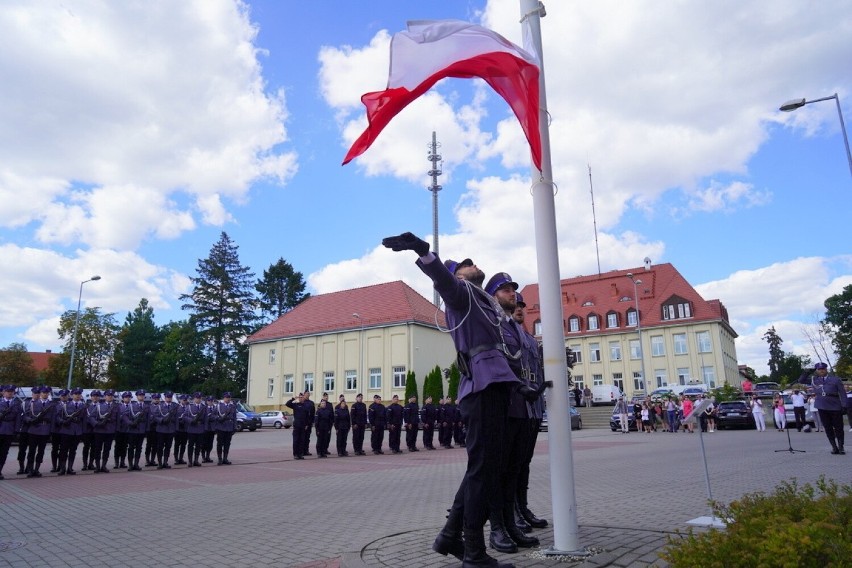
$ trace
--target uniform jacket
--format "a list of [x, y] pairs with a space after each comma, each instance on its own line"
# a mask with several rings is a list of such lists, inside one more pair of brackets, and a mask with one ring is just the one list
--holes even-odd
[[127, 409], [132, 402], [126, 403], [122, 401], [117, 403], [118, 413], [116, 424], [116, 433], [120, 433], [124, 434], [128, 433], [128, 426], [123, 419], [123, 417]]
[[84, 430], [84, 425], [88, 419], [88, 410], [85, 402], [81, 400], [79, 401], [70, 400], [58, 406], [56, 413], [56, 423], [58, 427], [58, 432], [64, 435], [81, 436]]
[[292, 399], [284, 404], [293, 411], [293, 428], [303, 428], [309, 424], [309, 412], [304, 402], [299, 402], [295, 399]]
[[21, 417], [22, 411], [22, 406], [21, 402], [18, 398], [13, 396], [10, 400], [4, 397], [0, 398], [0, 435], [14, 435]]
[[421, 419], [423, 423], [432, 427], [437, 419], [437, 411], [432, 403], [427, 403], [422, 406], [421, 412]]
[[313, 425], [316, 413], [316, 406], [314, 402], [307, 398], [304, 402], [305, 407], [308, 414], [307, 416], [308, 418], [307, 424], [309, 427]]
[[176, 431], [177, 415], [179, 410], [178, 405], [174, 401], [170, 403], [162, 401], [158, 404], [152, 403], [149, 412], [150, 419], [155, 425], [156, 432], [160, 434], [172, 434]]
[[508, 413], [508, 417], [515, 419], [530, 419], [532, 414], [527, 401], [517, 392], [517, 388], [523, 384], [529, 384], [529, 379], [532, 375], [530, 367], [530, 355], [527, 351], [527, 347], [525, 339], [525, 333], [513, 318], [505, 315], [501, 321], [502, 336], [507, 352], [506, 358], [509, 365], [520, 381], [510, 391]]
[[419, 425], [420, 421], [419, 407], [415, 401], [414, 403], [410, 403], [405, 406], [403, 412], [403, 419], [406, 424], [415, 425]]
[[337, 430], [346, 430], [350, 429], [351, 423], [350, 411], [348, 407], [338, 407], [340, 406], [334, 408], [334, 425]]
[[[544, 375], [543, 363], [537, 340], [518, 324], [524, 340], [524, 351], [525, 363], [530, 373], [529, 382], [532, 386], [539, 385], [545, 380]], [[544, 404], [544, 397], [540, 397], [535, 401], [529, 404], [529, 409], [532, 418], [540, 420], [543, 418]], [[572, 395], [576, 394], [572, 390]]]
[[137, 400], [132, 402], [123, 411], [120, 419], [128, 433], [133, 434], [145, 434], [148, 429], [149, 414], [150, 406]]
[[315, 420], [314, 420], [316, 428], [323, 431], [330, 431], [334, 422], [335, 417], [333, 408], [327, 404], [325, 407], [319, 407], [316, 409]]
[[44, 400], [40, 399], [32, 401], [24, 415], [24, 421], [29, 422], [27, 431], [32, 435], [49, 435], [51, 430], [53, 420], [56, 407], [56, 403], [49, 399]]
[[66, 396], [66, 400], [59, 399], [56, 403], [56, 408], [53, 414], [53, 419], [51, 425], [51, 435], [58, 435], [60, 432], [60, 425], [58, 421], [61, 408], [70, 400]]
[[470, 359], [469, 364], [473, 377], [462, 375], [458, 389], [457, 400], [462, 400], [467, 395], [484, 389], [494, 383], [503, 382], [518, 382], [517, 377], [508, 364], [506, 356], [500, 347], [502, 343], [500, 328], [494, 325], [504, 316], [503, 311], [492, 297], [479, 287], [457, 278], [447, 269], [437, 256], [433, 254], [434, 258], [429, 264], [417, 259], [417, 266], [432, 279], [435, 289], [444, 301], [447, 324], [453, 339], [456, 350], [463, 353], [468, 353], [472, 350], [476, 351]]
[[207, 407], [203, 402], [198, 404], [191, 402], [186, 407], [182, 415], [182, 420], [185, 426], [185, 431], [189, 434], [202, 434], [205, 430], [206, 417], [207, 411]]
[[842, 383], [838, 377], [831, 375], [827, 375], [824, 377], [814, 376], [812, 385], [816, 394], [815, 406], [818, 410], [839, 411], [843, 411], [846, 405], [846, 393]]
[[403, 407], [398, 403], [393, 403], [387, 407], [386, 414], [386, 420], [388, 426], [394, 426], [398, 429], [402, 426], [403, 420]]
[[367, 408], [365, 403], [360, 402], [353, 403], [350, 411], [351, 423], [354, 426], [359, 426], [363, 429], [367, 423]]
[[205, 432], [215, 432], [215, 424], [212, 413], [216, 406], [211, 402], [209, 403], [205, 402]]
[[223, 402], [218, 402], [208, 411], [212, 414], [216, 432], [234, 432], [236, 429], [236, 405], [232, 402], [227, 403]]
[[119, 410], [118, 403], [114, 402], [107, 402], [102, 400], [96, 405], [93, 404], [89, 411], [89, 422], [92, 428], [92, 432], [96, 434], [115, 434], [119, 415]]
[[188, 402], [186, 405], [179, 403], [178, 409], [176, 415], [177, 420], [176, 423], [176, 432], [181, 433], [186, 433], [186, 423], [184, 419], [185, 414], [189, 405]]
[[368, 419], [373, 428], [385, 428], [387, 424], [387, 409], [383, 404], [374, 402], [370, 406], [368, 412]]

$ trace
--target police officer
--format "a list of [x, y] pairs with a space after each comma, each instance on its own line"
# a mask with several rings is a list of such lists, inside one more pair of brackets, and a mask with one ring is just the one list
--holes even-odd
[[22, 406], [20, 401], [15, 395], [16, 389], [16, 385], [4, 385], [2, 388], [2, 398], [0, 398], [0, 480], [3, 480], [2, 470], [4, 466], [19, 423], [22, 412]]
[[103, 392], [104, 399], [93, 405], [89, 412], [89, 422], [92, 427], [93, 435], [92, 452], [94, 456], [95, 468], [93, 473], [109, 473], [107, 465], [116, 430], [119, 412], [118, 406], [114, 399], [114, 389], [108, 389]]
[[371, 426], [371, 446], [373, 454], [378, 455], [385, 453], [381, 450], [383, 444], [385, 431], [387, 424], [387, 408], [382, 404], [380, 395], [377, 394], [373, 396], [374, 401], [370, 406], [368, 410], [368, 419]]
[[432, 402], [433, 398], [430, 396], [426, 396], [421, 412], [421, 417], [423, 424], [423, 443], [425, 448], [429, 450], [436, 450], [433, 444], [435, 424], [437, 417], [437, 411]]
[[51, 398], [51, 388], [44, 386], [39, 389], [39, 398], [33, 400], [29, 408], [29, 413], [25, 413], [23, 417], [24, 421], [28, 422], [28, 448], [27, 463], [28, 477], [34, 478], [43, 477], [39, 471], [44, 455], [45, 448], [49, 439], [54, 417], [56, 404]]
[[419, 430], [420, 419], [419, 410], [419, 406], [417, 403], [417, 396], [413, 393], [409, 399], [409, 403], [404, 407], [403, 416], [406, 432], [406, 444], [409, 452], [414, 452], [419, 451], [417, 447], [417, 438]]
[[94, 470], [94, 436], [93, 429], [90, 418], [94, 407], [100, 403], [100, 399], [102, 394], [100, 390], [95, 389], [89, 392], [89, 397], [87, 401], [87, 412], [83, 426], [83, 432], [81, 436], [83, 466], [80, 471]]
[[402, 453], [400, 448], [402, 425], [403, 427], [403, 408], [399, 403], [399, 399], [398, 395], [392, 395], [392, 404], [388, 406], [386, 412], [387, 427], [389, 434], [389, 445], [393, 454], [397, 454]]
[[156, 458], [157, 454], [157, 422], [153, 416], [153, 412], [155, 405], [159, 405], [161, 401], [161, 395], [158, 393], [152, 393], [151, 400], [147, 403], [148, 411], [146, 416], [148, 425], [146, 431], [144, 452], [146, 461], [146, 467], [150, 467], [157, 466]]
[[59, 470], [59, 455], [61, 444], [61, 439], [59, 431], [59, 426], [57, 422], [60, 408], [67, 402], [70, 392], [68, 389], [62, 389], [58, 391], [59, 396], [59, 400], [56, 405], [57, 409], [54, 413], [54, 418], [51, 427], [50, 439], [51, 447], [51, 465], [52, 463], [51, 473], [57, 473]]
[[383, 239], [383, 245], [396, 251], [413, 250], [418, 256], [417, 266], [433, 281], [435, 289], [444, 301], [447, 323], [452, 335], [462, 369], [458, 398], [463, 419], [467, 425], [466, 446], [468, 466], [445, 524], [433, 544], [433, 550], [442, 554], [452, 554], [470, 565], [506, 566], [487, 554], [482, 530], [489, 510], [501, 510], [499, 484], [509, 391], [520, 382], [508, 363], [508, 354], [503, 347], [501, 319], [506, 316], [498, 303], [481, 288], [485, 275], [469, 258], [457, 263], [449, 260], [444, 263], [429, 250], [429, 244], [410, 232]]
[[186, 428], [186, 422], [182, 419], [188, 405], [188, 395], [182, 394], [178, 396], [179, 404], [176, 416], [176, 428], [174, 436], [174, 461], [175, 465], [186, 465], [187, 462], [183, 459], [186, 451], [188, 438]]
[[143, 469], [138, 465], [142, 454], [143, 441], [148, 430], [149, 414], [150, 406], [145, 400], [145, 391], [141, 389], [135, 392], [136, 400], [129, 403], [125, 408], [121, 417], [121, 421], [124, 425], [127, 435], [127, 453], [128, 471], [140, 471]]
[[178, 405], [173, 400], [173, 393], [169, 391], [162, 392], [162, 401], [158, 395], [155, 400], [152, 394], [152, 404], [150, 412], [150, 419], [155, 422], [156, 436], [156, 453], [157, 469], [171, 469], [169, 462], [174, 435], [176, 428], [176, 416], [178, 409]]
[[212, 413], [216, 427], [216, 448], [218, 461], [218, 465], [232, 465], [228, 458], [232, 436], [236, 429], [236, 406], [231, 400], [231, 392], [224, 392], [222, 396], [222, 401], [215, 404]]
[[814, 365], [815, 373], [812, 384], [816, 395], [815, 406], [819, 413], [820, 420], [824, 427], [826, 435], [832, 448], [831, 453], [837, 455], [845, 455], [844, 443], [845, 439], [843, 419], [844, 408], [846, 401], [846, 394], [842, 382], [838, 377], [828, 374], [828, 367], [826, 363], [820, 362]]
[[332, 427], [334, 423], [334, 411], [327, 401], [327, 395], [320, 400], [316, 413], [314, 423], [316, 429], [317, 437], [316, 448], [318, 457], [323, 458], [327, 457], [331, 434]]
[[314, 402], [310, 400], [311, 392], [307, 390], [304, 393], [304, 403], [307, 413], [307, 424], [303, 441], [302, 456], [312, 456], [313, 454], [309, 451], [311, 432], [314, 423], [316, 411], [316, 407]]
[[367, 408], [363, 400], [363, 395], [359, 392], [356, 397], [356, 401], [352, 406], [350, 412], [350, 416], [352, 428], [353, 444], [353, 451], [355, 455], [362, 456], [367, 455], [363, 450], [363, 444], [367, 421]]
[[116, 425], [115, 439], [114, 460], [113, 469], [123, 469], [127, 468], [126, 460], [128, 451], [128, 424], [122, 419], [131, 404], [132, 394], [128, 391], [124, 391], [121, 396], [121, 401], [118, 405], [118, 417]]
[[202, 402], [202, 392], [195, 392], [193, 395], [193, 401], [188, 403], [182, 416], [187, 436], [188, 451], [187, 455], [188, 467], [201, 467], [199, 459], [202, 452], [203, 440], [205, 429], [207, 406]]
[[346, 403], [344, 395], [339, 395], [339, 402], [334, 411], [334, 424], [336, 432], [336, 445], [338, 457], [348, 457], [348, 453], [346, 449], [348, 436], [351, 425], [350, 411]]
[[31, 395], [29, 399], [26, 399], [22, 402], [21, 413], [17, 420], [16, 429], [18, 437], [18, 446], [17, 460], [19, 464], [19, 468], [17, 475], [29, 474], [30, 470], [27, 469], [26, 462], [27, 452], [29, 445], [28, 435], [29, 427], [29, 423], [23, 419], [27, 413], [31, 413], [31, 408], [36, 399], [40, 398], [41, 386], [36, 386], [31, 388]]
[[441, 445], [447, 449], [453, 449], [452, 440], [454, 425], [457, 419], [457, 409], [451, 396], [446, 396], [442, 408], [442, 436]]
[[215, 396], [209, 395], [205, 399], [205, 429], [203, 438], [202, 457], [202, 463], [212, 463], [213, 461], [211, 457], [216, 433], [215, 429], [216, 425], [212, 418], [212, 412], [216, 404]]
[[78, 446], [80, 442], [85, 424], [88, 417], [86, 404], [82, 399], [82, 388], [73, 388], [71, 392], [71, 400], [57, 406], [56, 419], [60, 439], [58, 461], [58, 475], [75, 475], [76, 473], [73, 468]]
[[304, 442], [309, 424], [309, 413], [308, 408], [305, 403], [305, 398], [303, 393], [299, 393], [297, 398], [291, 398], [285, 405], [293, 411], [293, 417], [292, 448], [294, 459], [299, 460], [304, 459]]

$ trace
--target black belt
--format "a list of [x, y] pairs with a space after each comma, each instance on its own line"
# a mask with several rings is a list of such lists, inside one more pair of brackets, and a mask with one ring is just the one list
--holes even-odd
[[827, 393], [822, 396], [829, 397], [839, 398], [839, 394], [835, 393]]
[[472, 359], [475, 355], [485, 351], [494, 349], [498, 350], [502, 347], [498, 344], [481, 344], [467, 351], [468, 357]]

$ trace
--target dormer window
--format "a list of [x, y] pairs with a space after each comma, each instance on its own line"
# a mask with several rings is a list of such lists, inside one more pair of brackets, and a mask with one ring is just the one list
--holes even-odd
[[580, 332], [580, 322], [579, 317], [575, 316], [571, 316], [568, 321], [569, 332]]
[[631, 309], [627, 311], [627, 325], [631, 327], [636, 327], [638, 322], [637, 313], [636, 309]]
[[588, 316], [588, 330], [597, 330], [600, 328], [599, 319], [597, 315], [593, 314]]
[[692, 317], [692, 311], [690, 302], [678, 297], [674, 296], [662, 306], [662, 320], [686, 319]]
[[587, 300], [581, 305], [584, 307], [589, 307], [594, 306], [594, 302], [590, 301], [592, 300]]
[[619, 302], [626, 302], [633, 301], [633, 298], [632, 298], [628, 296], [622, 296], [619, 300]]
[[615, 312], [610, 312], [606, 314], [606, 328], [617, 328], [619, 324], [618, 323], [618, 314]]

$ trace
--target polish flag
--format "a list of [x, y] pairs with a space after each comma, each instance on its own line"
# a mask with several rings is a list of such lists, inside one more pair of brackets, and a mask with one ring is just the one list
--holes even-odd
[[533, 162], [537, 168], [541, 168], [541, 141], [539, 127], [539, 69], [537, 60], [531, 54], [489, 29], [460, 20], [409, 21], [407, 31], [396, 33], [391, 40], [391, 61], [387, 90], [367, 93], [360, 98], [366, 108], [369, 125], [352, 145], [343, 161], [344, 165], [367, 150], [392, 118], [441, 79], [448, 77], [465, 78], [479, 77], [487, 82], [509, 104], [519, 121], [530, 145]]

